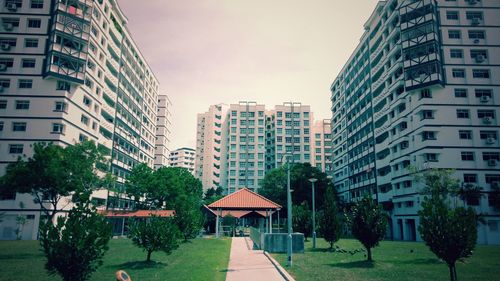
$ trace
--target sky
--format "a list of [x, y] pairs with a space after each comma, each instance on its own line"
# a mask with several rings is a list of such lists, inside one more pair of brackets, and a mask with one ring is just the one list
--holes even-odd
[[140, 50], [160, 82], [160, 93], [167, 94], [172, 102], [172, 132], [170, 149], [185, 147], [195, 148], [196, 138], [196, 114], [207, 111], [210, 105], [221, 103], [231, 104], [241, 101], [254, 101], [260, 104], [265, 104], [267, 109], [288, 101], [300, 102], [310, 106], [316, 120], [331, 118], [330, 86], [358, 43], [363, 31], [363, 25], [376, 5], [377, 0], [310, 0], [129, 0], [119, 0], [119, 5], [128, 19], [127, 26]]

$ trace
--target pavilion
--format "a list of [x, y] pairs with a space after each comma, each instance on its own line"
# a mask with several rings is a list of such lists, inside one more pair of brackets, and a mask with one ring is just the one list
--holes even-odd
[[272, 214], [281, 209], [280, 205], [254, 192], [247, 188], [243, 188], [218, 200], [207, 206], [207, 207], [216, 217], [216, 237], [219, 237], [219, 232], [220, 224], [219, 219], [230, 215], [236, 218], [255, 222], [257, 220], [259, 223], [259, 228], [262, 228], [262, 224], [266, 224], [265, 229], [267, 233], [272, 233]]

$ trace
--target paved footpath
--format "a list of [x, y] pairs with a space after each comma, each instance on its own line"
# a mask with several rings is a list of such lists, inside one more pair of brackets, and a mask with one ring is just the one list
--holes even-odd
[[271, 262], [264, 254], [262, 250], [252, 250], [253, 243], [249, 237], [233, 237], [232, 240], [229, 264], [226, 277], [226, 281], [252, 281], [256, 280], [261, 281], [281, 281], [285, 280]]

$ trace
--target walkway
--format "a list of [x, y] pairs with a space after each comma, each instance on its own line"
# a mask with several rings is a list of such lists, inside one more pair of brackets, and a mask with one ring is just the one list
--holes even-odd
[[256, 280], [261, 281], [281, 281], [285, 280], [271, 262], [264, 254], [262, 250], [252, 250], [253, 242], [247, 237], [233, 237], [232, 240], [229, 264], [226, 279], [226, 281], [252, 281]]

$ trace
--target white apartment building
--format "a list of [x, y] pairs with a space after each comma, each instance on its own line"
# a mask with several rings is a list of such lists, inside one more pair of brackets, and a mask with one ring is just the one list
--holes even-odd
[[319, 120], [314, 122], [312, 129], [311, 140], [311, 151], [314, 156], [311, 160], [311, 164], [319, 169], [324, 172], [331, 176], [333, 171], [332, 154], [332, 136], [331, 119], [325, 119], [323, 120]]
[[167, 95], [159, 95], [158, 98], [156, 129], [155, 154], [154, 166], [156, 170], [157, 169], [169, 165], [169, 158], [170, 152], [169, 148], [172, 124], [171, 121], [172, 120], [171, 109], [172, 104], [170, 100]]
[[[123, 190], [124, 177], [136, 163], [145, 163], [154, 167], [157, 106], [159, 84], [127, 28], [127, 19], [114, 0], [4, 0], [0, 7], [0, 152], [0, 174], [4, 172], [5, 167], [20, 156], [29, 156], [32, 152], [30, 145], [36, 142], [51, 142], [62, 145], [71, 145], [86, 139], [93, 140], [112, 157], [111, 170], [118, 178], [116, 189]], [[12, 239], [15, 226], [15, 216], [21, 212], [29, 218], [22, 239], [36, 239], [40, 212], [29, 196], [19, 195], [0, 200], [0, 211], [7, 213], [0, 231], [0, 239]], [[94, 193], [94, 198], [103, 208], [106, 204], [113, 208], [124, 208], [128, 206], [127, 200], [121, 200], [123, 196], [111, 192], [109, 199], [106, 189]], [[21, 202], [26, 206], [24, 210], [18, 209]]]
[[176, 149], [170, 152], [169, 159], [169, 166], [172, 167], [178, 167], [187, 169], [190, 173], [194, 175], [195, 171], [195, 162], [196, 154], [194, 149], [190, 148], [183, 147], [183, 148]]
[[407, 168], [413, 166], [421, 170], [429, 168], [450, 168], [455, 170], [455, 176], [466, 184], [472, 184], [483, 188], [483, 196], [479, 202], [467, 202], [486, 218], [487, 224], [479, 224], [478, 243], [500, 244], [500, 211], [495, 208], [491, 191], [498, 188], [500, 180], [500, 158], [499, 127], [500, 102], [498, 98], [500, 73], [500, 2], [493, 0], [421, 0], [413, 1], [393, 0], [380, 1], [365, 25], [365, 32], [359, 44], [331, 86], [332, 96], [332, 117], [334, 181], [340, 197], [347, 202], [355, 200], [368, 193], [378, 200], [391, 215], [389, 237], [401, 240], [421, 240], [418, 233], [419, 218], [417, 214], [422, 198], [419, 192], [421, 185], [413, 179]]
[[[205, 190], [209, 188], [219, 186], [231, 193], [243, 187], [247, 187], [253, 190], [258, 188], [267, 171], [283, 165], [283, 155], [287, 153], [293, 154], [294, 162], [312, 162], [316, 157], [311, 147], [313, 116], [309, 106], [294, 102], [289, 102], [276, 106], [271, 110], [266, 110], [265, 105], [244, 101], [237, 104], [232, 104], [225, 110], [226, 116], [222, 115], [213, 122], [210, 118], [222, 110], [217, 110], [216, 106], [211, 106], [209, 112], [198, 115], [197, 153], [196, 176], [201, 179]], [[329, 159], [329, 156], [322, 157], [320, 159]], [[217, 137], [214, 141], [213, 134]], [[326, 150], [321, 149], [321, 154]]]
[[216, 105], [210, 105], [208, 112], [197, 114], [197, 128], [195, 168], [195, 177], [199, 179], [202, 183], [204, 193], [207, 189], [221, 187], [221, 165], [225, 159], [222, 159], [222, 151], [226, 147], [222, 144], [223, 138], [223, 132], [225, 137], [226, 135], [227, 121], [226, 123], [227, 115], [228, 105], [224, 104], [220, 104]]

